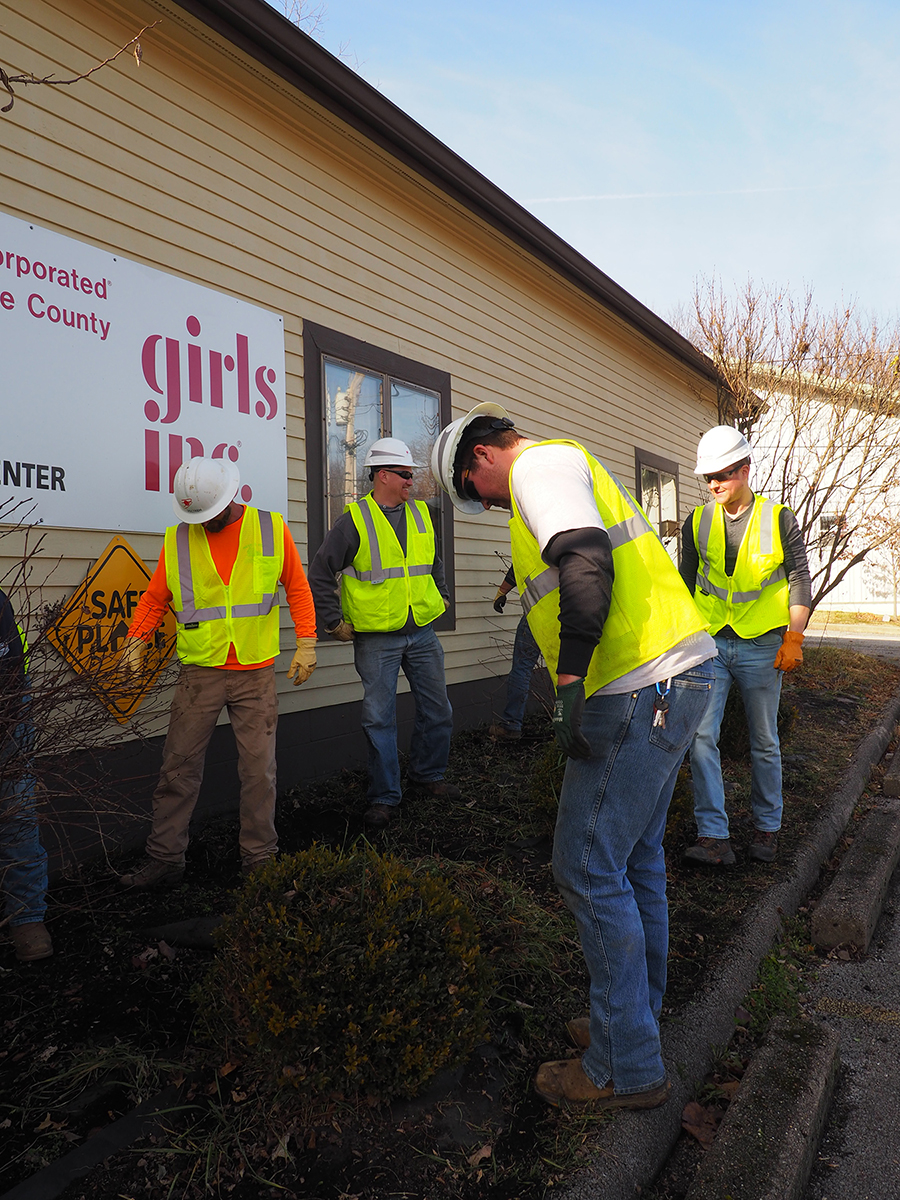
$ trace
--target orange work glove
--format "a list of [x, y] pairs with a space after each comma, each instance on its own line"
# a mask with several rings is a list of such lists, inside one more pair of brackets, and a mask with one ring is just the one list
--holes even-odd
[[297, 637], [297, 649], [293, 657], [288, 673], [288, 678], [293, 681], [295, 687], [304, 683], [309, 679], [316, 667], [316, 637]]
[[801, 647], [804, 639], [804, 633], [787, 629], [784, 635], [782, 643], [776, 655], [773, 666], [785, 672], [791, 671], [803, 661], [803, 656]]

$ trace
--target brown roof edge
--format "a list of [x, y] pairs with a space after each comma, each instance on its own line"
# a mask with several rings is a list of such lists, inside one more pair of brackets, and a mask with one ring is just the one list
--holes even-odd
[[410, 167], [619, 316], [657, 344], [715, 383], [721, 382], [713, 363], [675, 330], [433, 135], [263, 0], [176, 0], [177, 4]]

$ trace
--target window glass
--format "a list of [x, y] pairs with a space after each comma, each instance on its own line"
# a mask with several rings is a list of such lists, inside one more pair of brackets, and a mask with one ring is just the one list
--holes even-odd
[[664, 461], [647, 452], [637, 451], [636, 456], [637, 477], [639, 483], [640, 503], [649, 521], [658, 533], [669, 555], [677, 565], [680, 551], [680, 524], [678, 518], [678, 488], [677, 467]]
[[326, 519], [329, 528], [342, 513], [347, 503], [358, 498], [369, 490], [368, 471], [363, 466], [368, 446], [382, 436], [383, 380], [381, 375], [367, 372], [346, 364], [326, 359], [324, 363], [325, 382], [326, 428]]
[[660, 519], [659, 471], [654, 468], [641, 465], [641, 496], [642, 506], [647, 517], [651, 524], [658, 530]]
[[410, 448], [415, 462], [421, 465], [422, 469], [415, 472], [412, 497], [427, 503], [431, 509], [435, 525], [439, 530], [440, 497], [439, 490], [430, 469], [431, 451], [440, 430], [440, 395], [436, 393], [391, 379], [390, 383], [391, 395], [390, 415], [391, 435], [404, 441]]
[[664, 545], [672, 558], [677, 563], [679, 552], [679, 542], [680, 528], [678, 520], [678, 510], [677, 481], [674, 475], [660, 470], [660, 508], [659, 533]]

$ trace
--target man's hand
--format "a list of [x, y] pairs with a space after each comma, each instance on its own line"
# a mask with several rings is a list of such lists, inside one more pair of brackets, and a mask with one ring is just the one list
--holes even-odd
[[288, 679], [293, 681], [295, 687], [303, 684], [309, 679], [316, 667], [316, 637], [297, 637], [297, 649], [294, 654], [288, 673]]
[[493, 609], [499, 614], [503, 613], [507, 601], [508, 593], [504, 591], [501, 586], [498, 590], [493, 601]]
[[129, 685], [142, 674], [144, 655], [148, 645], [140, 638], [132, 636], [127, 636], [122, 650], [116, 664], [116, 669], [120, 674], [124, 685]]
[[774, 668], [787, 672], [792, 671], [803, 661], [802, 646], [805, 635], [801, 632], [788, 629], [784, 634], [782, 644], [778, 650], [773, 664]]
[[353, 640], [354, 636], [354, 628], [351, 623], [342, 618], [335, 627], [325, 631], [332, 637], [341, 642], [349, 642]]
[[584, 678], [558, 685], [556, 701], [552, 722], [558, 746], [568, 757], [588, 760], [591, 756], [591, 746], [581, 731], [581, 724], [585, 701]]

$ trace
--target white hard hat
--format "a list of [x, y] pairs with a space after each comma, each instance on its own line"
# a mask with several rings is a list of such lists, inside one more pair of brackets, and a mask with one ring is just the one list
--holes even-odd
[[181, 521], [190, 524], [198, 524], [212, 519], [222, 513], [235, 497], [240, 481], [240, 476], [237, 466], [229, 460], [195, 457], [178, 467], [173, 484], [173, 506], [176, 514]]
[[461, 489], [461, 481], [455, 469], [458, 450], [464, 441], [467, 428], [479, 418], [489, 417], [498, 420], [497, 428], [513, 428], [513, 423], [505, 409], [497, 403], [483, 402], [472, 409], [464, 416], [452, 422], [442, 430], [432, 450], [431, 467], [436, 481], [441, 488], [448, 493], [455, 507], [462, 512], [471, 514], [484, 512], [482, 503], [467, 497]]
[[393, 437], [386, 437], [377, 440], [369, 447], [363, 465], [376, 470], [382, 467], [397, 466], [403, 466], [413, 468], [421, 466], [413, 461], [411, 451], [405, 442]]
[[694, 473], [698, 475], [704, 475], [725, 469], [751, 456], [751, 449], [749, 443], [741, 432], [732, 426], [720, 425], [708, 431], [700, 439], [697, 450], [697, 463]]

